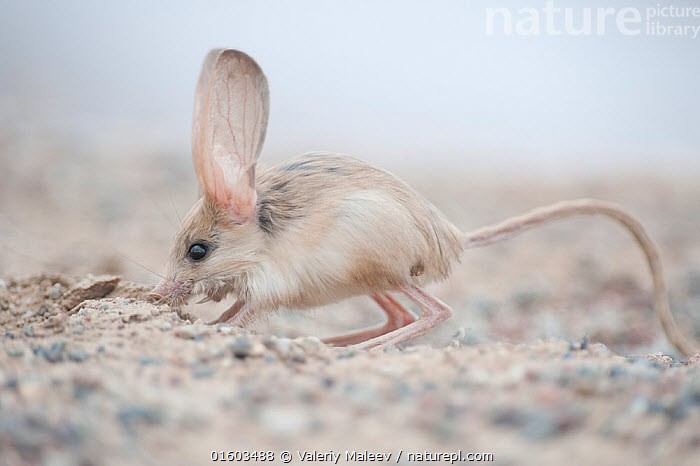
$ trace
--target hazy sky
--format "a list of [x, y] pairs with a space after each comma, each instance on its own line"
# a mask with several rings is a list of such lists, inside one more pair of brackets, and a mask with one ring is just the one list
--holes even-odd
[[[252, 55], [267, 73], [271, 90], [271, 118], [264, 158], [279, 159], [322, 148], [395, 163], [428, 164], [435, 160], [443, 165], [488, 170], [511, 169], [536, 173], [634, 168], [652, 172], [669, 170], [700, 171], [700, 37], [627, 36], [614, 29], [613, 19], [606, 34], [580, 37], [545, 35], [545, 0], [498, 1], [478, 0], [428, 1], [125, 1], [113, 2], [69, 1], [53, 2], [0, 0], [0, 121], [43, 126], [87, 143], [117, 140], [150, 144], [179, 156], [189, 151], [192, 94], [203, 55], [212, 47], [235, 47]], [[505, 35], [499, 22], [494, 35], [485, 33], [488, 7], [508, 7], [516, 21], [523, 6], [537, 9], [542, 32], [539, 36]], [[635, 5], [643, 15], [645, 6], [669, 3], [610, 0], [586, 4], [618, 9]], [[571, 7], [577, 21], [585, 20], [580, 1], [554, 1], [556, 7]], [[662, 24], [700, 25], [700, 17], [683, 20], [662, 17]], [[700, 1], [676, 0], [673, 5], [700, 5]]]

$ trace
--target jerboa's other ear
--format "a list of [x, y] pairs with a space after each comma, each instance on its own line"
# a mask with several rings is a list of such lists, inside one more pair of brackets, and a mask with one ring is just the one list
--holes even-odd
[[264, 142], [269, 110], [269, 92], [266, 78], [257, 63], [249, 56], [239, 51], [214, 49], [206, 57], [198, 83], [195, 100], [192, 147], [195, 170], [203, 193], [227, 212], [234, 223], [243, 223], [254, 216], [256, 203], [255, 178], [255, 166]]

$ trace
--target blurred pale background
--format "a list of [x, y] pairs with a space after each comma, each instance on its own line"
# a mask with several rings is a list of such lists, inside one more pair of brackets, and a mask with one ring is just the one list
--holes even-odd
[[[273, 161], [310, 150], [325, 149], [352, 154], [393, 166], [409, 164], [431, 171], [430, 164], [478, 172], [506, 171], [550, 176], [571, 172], [697, 173], [700, 167], [700, 107], [698, 38], [627, 37], [613, 30], [603, 36], [581, 37], [552, 36], [524, 37], [485, 34], [486, 7], [510, 7], [515, 16], [519, 7], [544, 8], [544, 0], [491, 2], [486, 0], [418, 1], [211, 1], [29, 2], [0, 0], [0, 117], [3, 126], [25, 134], [42, 128], [70, 143], [78, 143], [97, 155], [112, 152], [120, 157], [137, 147], [149, 147], [185, 160], [188, 152], [192, 94], [200, 62], [208, 48], [225, 46], [242, 49], [256, 58], [269, 76], [273, 106], [265, 157]], [[556, 7], [575, 7], [580, 15], [580, 1], [555, 1]], [[585, 5], [621, 8], [627, 6], [608, 0]], [[640, 8], [659, 2], [634, 2]], [[674, 5], [694, 5], [698, 2], [680, 1]]]
[[[205, 1], [36, 2], [0, 0], [0, 200], [1, 278], [30, 273], [117, 273], [130, 280], [154, 283], [162, 267], [180, 216], [191, 206], [197, 193], [189, 155], [192, 95], [202, 59], [210, 47], [236, 47], [254, 56], [269, 77], [272, 99], [270, 125], [262, 160], [268, 163], [313, 150], [330, 150], [355, 155], [391, 170], [420, 190], [463, 229], [475, 228], [530, 208], [566, 198], [595, 196], [621, 203], [641, 219], [662, 247], [673, 293], [679, 293], [689, 313], [700, 300], [699, 192], [695, 181], [700, 173], [700, 59], [698, 39], [623, 35], [613, 29], [601, 37], [487, 35], [487, 7], [544, 8], [544, 0], [490, 2], [485, 0], [423, 1]], [[616, 339], [595, 332], [618, 319], [619, 305], [609, 305], [609, 290], [623, 285], [629, 299], [648, 296], [649, 283], [644, 264], [629, 238], [614, 224], [586, 219], [565, 223], [483, 251], [468, 251], [451, 279], [434, 292], [455, 307], [458, 316], [441, 330], [449, 333], [462, 324], [520, 342], [542, 335], [599, 335], [605, 342]], [[493, 309], [517, 309], [533, 297], [538, 298], [538, 324], [526, 331], [519, 312], [490, 314]], [[361, 313], [334, 313], [333, 331], [360, 325]], [[587, 7], [624, 7], [610, 0], [588, 3]], [[556, 1], [556, 7], [581, 8], [580, 1]], [[551, 312], [573, 306], [580, 312]], [[645, 1], [634, 4], [640, 8], [658, 3]], [[629, 314], [637, 320], [637, 303]]]

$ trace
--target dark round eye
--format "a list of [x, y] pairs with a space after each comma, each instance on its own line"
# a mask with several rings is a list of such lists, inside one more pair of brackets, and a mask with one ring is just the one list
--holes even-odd
[[191, 260], [195, 261], [199, 261], [203, 259], [207, 255], [209, 248], [206, 244], [198, 243], [194, 243], [189, 247], [187, 255]]

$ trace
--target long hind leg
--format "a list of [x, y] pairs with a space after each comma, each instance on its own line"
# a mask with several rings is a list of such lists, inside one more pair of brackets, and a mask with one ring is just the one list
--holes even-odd
[[364, 349], [393, 346], [419, 336], [427, 334], [438, 325], [448, 319], [452, 315], [452, 311], [448, 306], [426, 292], [415, 286], [404, 286], [400, 290], [421, 308], [422, 312], [419, 318], [415, 321], [403, 327], [382, 335], [377, 336], [354, 346], [355, 348]]
[[344, 346], [351, 345], [366, 341], [394, 331], [414, 322], [417, 319], [399, 303], [387, 292], [382, 294], [375, 294], [371, 296], [380, 306], [385, 312], [387, 319], [386, 323], [381, 326], [347, 334], [328, 338], [323, 340], [325, 343], [337, 346]]

